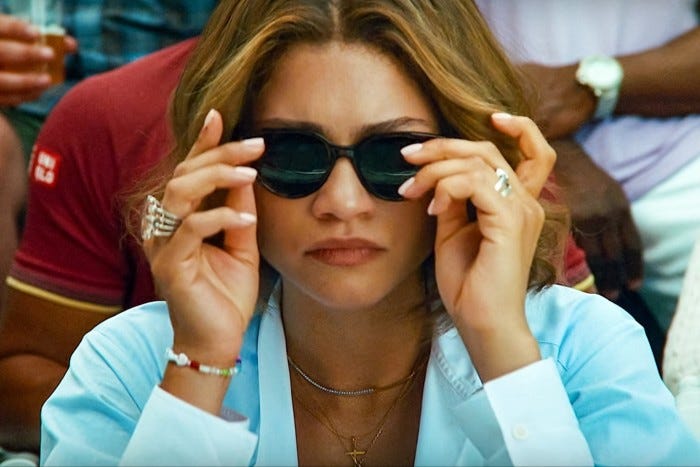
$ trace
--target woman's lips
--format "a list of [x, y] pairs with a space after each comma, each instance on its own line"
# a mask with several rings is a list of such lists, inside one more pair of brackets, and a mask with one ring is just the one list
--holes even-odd
[[306, 254], [319, 262], [333, 266], [341, 266], [345, 267], [361, 265], [373, 260], [385, 250], [372, 242], [361, 239], [333, 240], [327, 240], [314, 244], [311, 248], [307, 250]]

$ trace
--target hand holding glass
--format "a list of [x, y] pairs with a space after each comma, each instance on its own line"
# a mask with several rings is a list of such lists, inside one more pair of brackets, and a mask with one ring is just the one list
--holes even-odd
[[22, 72], [48, 73], [51, 77], [51, 84], [59, 84], [65, 80], [64, 56], [66, 52], [65, 41], [65, 30], [62, 26], [62, 0], [0, 0], [3, 7], [3, 12], [25, 21], [36, 27], [40, 33], [38, 44], [52, 48], [55, 55], [51, 61], [38, 64], [34, 63], [14, 66], [11, 71]]

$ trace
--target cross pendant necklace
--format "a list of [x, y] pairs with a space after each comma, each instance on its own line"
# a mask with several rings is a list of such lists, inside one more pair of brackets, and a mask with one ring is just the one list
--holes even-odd
[[366, 454], [367, 450], [359, 450], [357, 447], [357, 441], [355, 436], [352, 436], [351, 439], [352, 449], [346, 452], [345, 454], [352, 458], [355, 467], [362, 467], [363, 464], [362, 457]]
[[[307, 375], [288, 357], [290, 366], [295, 369], [299, 377], [316, 388], [337, 396], [354, 396], [368, 394], [395, 387], [402, 387], [401, 391], [393, 401], [378, 423], [373, 429], [359, 436], [352, 435], [348, 436], [342, 434], [336, 429], [335, 425], [328, 415], [322, 410], [319, 402], [314, 400], [319, 409], [318, 413], [308, 407], [295, 391], [292, 391], [292, 397], [300, 406], [336, 437], [343, 450], [344, 454], [352, 459], [354, 467], [362, 467], [367, 453], [372, 448], [379, 437], [383, 434], [385, 425], [393, 411], [399, 403], [409, 391], [415, 380], [419, 370], [427, 360], [426, 356], [418, 359], [413, 371], [400, 382], [378, 388], [372, 388], [372, 392], [363, 392], [366, 390], [352, 391], [341, 391], [323, 386], [313, 380]], [[374, 433], [370, 441], [364, 448], [358, 447], [358, 440], [369, 436]], [[351, 445], [349, 450], [346, 446], [348, 439]]]

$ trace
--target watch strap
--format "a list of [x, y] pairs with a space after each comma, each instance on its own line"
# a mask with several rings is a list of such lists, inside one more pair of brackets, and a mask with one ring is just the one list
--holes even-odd
[[597, 104], [593, 115], [593, 119], [598, 120], [607, 118], [611, 116], [616, 108], [619, 94], [619, 88], [614, 88], [602, 91], [596, 94], [597, 98]]

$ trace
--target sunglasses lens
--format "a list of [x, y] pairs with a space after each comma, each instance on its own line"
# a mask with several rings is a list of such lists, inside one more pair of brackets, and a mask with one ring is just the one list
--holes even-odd
[[258, 171], [261, 183], [272, 192], [285, 197], [292, 198], [307, 196], [320, 188], [327, 177], [330, 164], [329, 157], [323, 142], [313, 136], [300, 133], [271, 132], [263, 135], [265, 140], [265, 153], [255, 166]]
[[356, 151], [360, 159], [357, 163], [369, 191], [379, 198], [398, 201], [404, 199], [396, 192], [401, 184], [417, 173], [418, 167], [410, 164], [405, 160], [400, 151], [404, 147], [414, 143], [425, 141], [429, 138], [409, 135], [383, 135], [364, 141]]
[[322, 138], [312, 133], [305, 133], [300, 131], [270, 130], [262, 134], [265, 141], [265, 153], [254, 165], [257, 170], [260, 183], [273, 193], [289, 198], [297, 198], [307, 196], [319, 190], [329, 175], [339, 151], [351, 151], [344, 154], [353, 159], [353, 163], [363, 184], [370, 194], [385, 200], [398, 201], [403, 199], [397, 192], [400, 185], [417, 173], [418, 167], [406, 162], [400, 151], [403, 147], [430, 139], [433, 135], [417, 133], [402, 133], [375, 135], [364, 140], [353, 148], [333, 146], [334, 154], [329, 153], [329, 146]]

